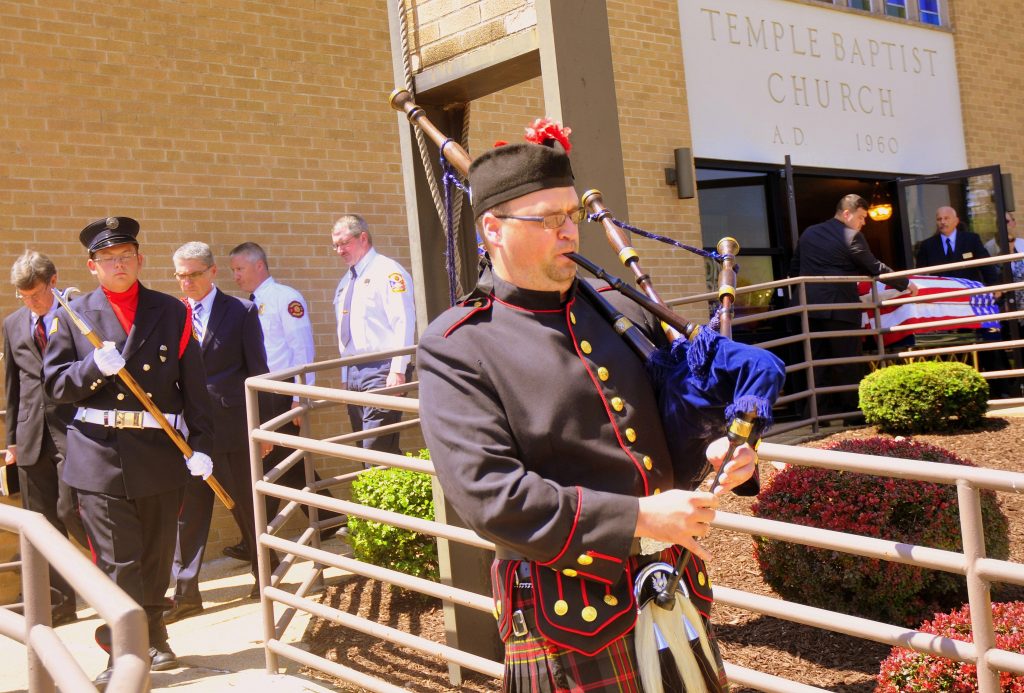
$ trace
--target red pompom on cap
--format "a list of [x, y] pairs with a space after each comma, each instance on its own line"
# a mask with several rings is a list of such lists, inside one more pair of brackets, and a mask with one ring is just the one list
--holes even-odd
[[560, 143], [567, 155], [572, 148], [568, 138], [572, 131], [570, 127], [564, 127], [558, 122], [545, 118], [538, 118], [530, 126], [526, 128], [525, 135], [526, 141], [538, 144], [545, 144], [549, 141], [556, 141]]

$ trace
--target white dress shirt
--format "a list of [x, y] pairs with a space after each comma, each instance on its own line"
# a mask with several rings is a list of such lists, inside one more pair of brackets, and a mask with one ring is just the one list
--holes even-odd
[[[269, 370], [274, 372], [315, 362], [315, 351], [312, 327], [305, 299], [297, 290], [276, 282], [273, 277], [269, 277], [253, 291], [264, 336], [264, 340]], [[311, 372], [306, 375], [306, 384], [314, 384], [315, 374]]]
[[[371, 248], [355, 266], [357, 276], [351, 306], [350, 324], [351, 342], [343, 344], [341, 338], [341, 325], [345, 294], [351, 282], [351, 272], [346, 272], [338, 285], [333, 301], [338, 328], [339, 353], [344, 357], [395, 349], [413, 345], [415, 338], [415, 306], [411, 277], [399, 263]], [[404, 373], [412, 357], [405, 355], [391, 358], [390, 373]], [[342, 382], [347, 382], [347, 368], [342, 368]]]

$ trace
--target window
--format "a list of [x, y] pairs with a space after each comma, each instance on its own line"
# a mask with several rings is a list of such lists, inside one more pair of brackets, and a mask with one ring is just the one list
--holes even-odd
[[885, 0], [885, 15], [906, 19], [907, 17], [907, 0]]
[[915, 20], [933, 26], [942, 26], [945, 9], [950, 0], [817, 0], [823, 3], [901, 19]]
[[924, 23], [930, 24], [938, 26], [941, 25], [941, 17], [939, 9], [939, 4], [938, 0], [919, 0], [920, 20]]

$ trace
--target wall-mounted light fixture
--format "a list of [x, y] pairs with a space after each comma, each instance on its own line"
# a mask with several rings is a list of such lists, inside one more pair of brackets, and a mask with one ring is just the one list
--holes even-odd
[[887, 191], [882, 186], [880, 182], [876, 181], [869, 205], [868, 212], [869, 217], [874, 221], [883, 221], [887, 220], [892, 216], [893, 210], [891, 199]]
[[677, 198], [682, 199], [692, 199], [695, 195], [692, 157], [691, 148], [676, 148], [674, 152], [675, 168], [665, 168], [665, 182], [669, 185], [675, 185], [677, 189]]

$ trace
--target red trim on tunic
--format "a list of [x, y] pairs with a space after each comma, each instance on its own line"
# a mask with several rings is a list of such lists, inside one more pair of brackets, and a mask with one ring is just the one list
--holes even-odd
[[491, 306], [491, 299], [486, 299], [484, 304], [476, 308], [446, 330], [443, 336], [445, 339], [453, 332], [470, 318], [478, 312], [484, 310], [488, 310]]
[[579, 518], [581, 513], [582, 499], [582, 487], [576, 486], [577, 500], [577, 506], [575, 515], [573, 519], [573, 523], [568, 536], [562, 548], [554, 558], [546, 562], [538, 562], [539, 565], [548, 566], [559, 560], [566, 552], [571, 544], [573, 537], [578, 526]]

